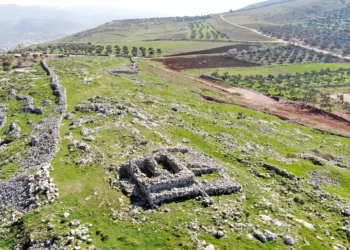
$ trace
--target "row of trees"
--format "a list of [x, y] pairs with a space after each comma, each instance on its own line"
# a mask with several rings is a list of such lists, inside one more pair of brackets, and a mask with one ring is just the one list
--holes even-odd
[[[289, 98], [289, 99], [302, 101], [306, 103], [316, 103], [319, 98], [323, 104], [330, 108], [331, 103], [322, 92], [321, 92], [316, 89], [335, 87], [350, 86], [350, 69], [341, 68], [333, 71], [328, 68], [317, 71], [314, 70], [309, 72], [292, 74], [284, 74], [274, 75], [270, 74], [266, 76], [260, 74], [254, 75], [243, 76], [239, 74], [237, 75], [231, 75], [227, 72], [221, 74], [217, 71], [213, 72], [212, 76], [220, 78], [226, 82], [235, 85], [240, 85], [248, 88], [255, 89], [263, 93], [278, 96]], [[342, 104], [344, 103], [344, 96], [339, 97]]]
[[212, 26], [207, 22], [203, 21], [201, 22], [190, 22], [189, 25], [191, 32], [191, 38], [192, 40], [196, 39], [205, 40], [226, 40], [230, 38], [225, 34], [218, 31]]
[[347, 7], [327, 12], [317, 17], [309, 19], [304, 23], [284, 25], [285, 26], [270, 26], [262, 27], [261, 30], [266, 34], [288, 41], [295, 40], [303, 42], [305, 44], [334, 52], [339, 54], [350, 55], [350, 5], [345, 6]]
[[[145, 57], [147, 56], [147, 52], [150, 57], [153, 57], [156, 53], [159, 55], [161, 55], [163, 51], [159, 48], [156, 50], [152, 47], [151, 47], [147, 49], [144, 47], [139, 47], [139, 48], [134, 46], [133, 48], [132, 46], [131, 55], [134, 56], [140, 56]], [[115, 45], [114, 48], [116, 52], [116, 55], [128, 55], [130, 54], [129, 47], [127, 46], [120, 47], [119, 45]], [[111, 48], [107, 48], [107, 50], [111, 50]]]
[[130, 48], [126, 45], [122, 46], [117, 45], [113, 46], [109, 45], [108, 46], [88, 44], [84, 43], [76, 43], [72, 44], [62, 44], [43, 46], [38, 46], [33, 49], [26, 49], [26, 51], [19, 50], [14, 52], [16, 53], [35, 52], [46, 54], [48, 53], [53, 54], [62, 54], [85, 55], [129, 55], [146, 57], [147, 56], [153, 57], [155, 54], [160, 55], [164, 52], [159, 48], [155, 49], [151, 47], [150, 48], [140, 47], [139, 48], [134, 46]]
[[287, 46], [281, 46], [269, 48], [260, 48], [253, 46], [247, 51], [243, 51], [239, 52], [233, 49], [228, 51], [227, 53], [229, 57], [252, 63], [255, 63], [263, 65], [270, 65], [274, 63], [281, 64], [289, 64], [305, 62], [318, 62], [331, 63], [340, 61], [340, 59], [329, 54], [327, 55], [319, 53], [291, 45]]

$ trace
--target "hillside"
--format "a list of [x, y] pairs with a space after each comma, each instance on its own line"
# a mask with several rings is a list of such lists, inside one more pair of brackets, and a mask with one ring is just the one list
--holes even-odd
[[19, 45], [26, 45], [35, 44], [58, 39], [102, 24], [108, 21], [118, 18], [122, 19], [135, 17], [139, 18], [162, 15], [155, 12], [150, 12], [144, 13], [140, 11], [135, 11], [131, 10], [127, 12], [124, 9], [99, 7], [80, 7], [60, 8], [40, 6], [24, 6], [12, 4], [0, 4], [0, 20], [1, 24], [0, 45], [0, 52], [15, 48]]
[[[345, 7], [348, 2], [350, 1], [346, 0], [341, 1], [335, 0], [304, 0], [280, 1], [270, 0], [268, 1], [249, 6], [240, 10], [236, 13], [233, 13], [231, 19], [233, 20], [237, 14], [242, 15], [243, 14], [249, 16], [258, 21], [263, 21], [277, 24], [303, 21], [309, 18], [316, 17], [320, 14], [331, 10]], [[231, 18], [227, 16], [229, 19]]]
[[[348, 48], [349, 5], [344, 2], [316, 1], [279, 1], [273, 0], [250, 6], [240, 11], [215, 15], [117, 20], [54, 41], [15, 50], [0, 57], [0, 249], [51, 250], [111, 249], [142, 250], [307, 249], [347, 250], [350, 246], [350, 58], [343, 57]], [[50, 30], [29, 18], [19, 26], [12, 22], [12, 28], [27, 26], [35, 31], [50, 34]], [[56, 33], [75, 28], [71, 22], [57, 24], [51, 21]], [[283, 14], [289, 23], [280, 22]]]
[[[144, 19], [140, 19], [116, 21], [110, 22], [96, 28], [76, 34], [61, 40], [61, 42], [86, 42], [101, 43], [126, 42], [155, 41], [159, 40], [178, 41], [184, 40], [195, 41], [205, 41], [220, 42], [240, 40], [251, 41], [249, 40], [264, 41], [268, 39], [257, 35], [253, 33], [238, 29], [232, 31], [232, 27], [226, 23], [221, 21], [217, 16], [199, 16], [197, 17], [178, 17], [166, 18]], [[241, 36], [243, 32], [249, 33], [249, 37]]]
[[[49, 243], [55, 249], [65, 245], [68, 250], [77, 244], [84, 249], [90, 246], [107, 249], [115, 246], [130, 249], [170, 249], [175, 246], [180, 249], [195, 249], [213, 245], [218, 249], [227, 248], [247, 248], [251, 247], [289, 249], [291, 244], [298, 248], [309, 246], [313, 249], [332, 248], [333, 244], [344, 244], [346, 232], [334, 230], [343, 226], [349, 197], [348, 189], [349, 161], [349, 139], [321, 133], [313, 129], [289, 123], [275, 117], [230, 104], [236, 99], [236, 95], [211, 87], [177, 74], [167, 72], [151, 61], [139, 61], [139, 74], [114, 76], [107, 73], [110, 68], [128, 67], [130, 59], [88, 58], [71, 58], [49, 61], [51, 74], [56, 73], [61, 84], [55, 98], [50, 90], [49, 79], [38, 63], [25, 72], [10, 75], [2, 73], [7, 82], [1, 93], [2, 101], [9, 99], [2, 125], [1, 182], [0, 202], [8, 201], [19, 210], [15, 213], [11, 210], [1, 210], [2, 220], [0, 247], [6, 249], [14, 244], [29, 245], [36, 249]], [[158, 149], [183, 147], [206, 154], [228, 173], [225, 178], [231, 178], [241, 186], [243, 191], [221, 196], [213, 196], [208, 209], [205, 200], [198, 199], [168, 203], [144, 210], [123, 194], [118, 170], [120, 165]], [[23, 195], [27, 193], [25, 183], [19, 184], [23, 171], [37, 172], [31, 184], [37, 192], [27, 194], [33, 201], [28, 204]], [[29, 96], [40, 113], [28, 112], [24, 96]], [[218, 173], [196, 177], [204, 183], [221, 177]], [[54, 125], [63, 118], [61, 108], [65, 114], [60, 126]], [[41, 172], [36, 166], [41, 164], [45, 166]], [[25, 85], [24, 77], [33, 84]], [[9, 89], [17, 97], [8, 96]], [[209, 97], [223, 102], [211, 102]], [[40, 151], [43, 157], [35, 158]], [[50, 204], [37, 209], [41, 204]]]
[[269, 1], [265, 1], [258, 3], [250, 5], [247, 6], [235, 12], [245, 11], [250, 10], [263, 8], [275, 5], [283, 4], [284, 3], [294, 2], [297, 0], [267, 0]]
[[81, 32], [57, 41], [53, 44], [78, 43], [87, 43], [100, 44], [105, 46], [117, 44], [121, 46], [128, 45], [140, 47], [141, 46], [162, 48], [165, 54], [173, 54], [189, 52], [194, 50], [209, 49], [228, 45], [234, 42], [259, 42], [270, 41], [271, 39], [265, 37], [243, 29], [235, 27], [225, 22], [218, 16], [211, 16], [182, 17], [139, 19], [118, 20], [107, 23], [96, 28]]

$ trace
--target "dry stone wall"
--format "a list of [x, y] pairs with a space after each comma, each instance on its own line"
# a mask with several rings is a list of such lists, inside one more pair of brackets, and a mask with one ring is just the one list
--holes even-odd
[[200, 77], [204, 79], [216, 81], [223, 82], [223, 79], [218, 77], [215, 77], [210, 75], [202, 74]]
[[[214, 160], [196, 151], [186, 148], [166, 148], [154, 152], [138, 159], [132, 160], [122, 165], [119, 170], [120, 182], [122, 189], [126, 192], [151, 206], [181, 198], [190, 198], [198, 196], [207, 197], [211, 195], [220, 195], [233, 193], [241, 190], [241, 186], [231, 178], [225, 171], [223, 167], [215, 163]], [[208, 180], [199, 178], [214, 173], [221, 177], [212, 180]]]
[[[50, 78], [50, 86], [53, 90], [53, 94], [57, 97], [55, 106], [49, 114], [35, 127], [31, 133], [31, 148], [25, 153], [20, 162], [20, 170], [16, 176], [11, 179], [4, 182], [0, 183], [0, 205], [4, 205], [10, 207], [15, 207], [22, 211], [27, 211], [41, 204], [39, 199], [39, 195], [45, 195], [47, 202], [51, 202], [58, 198], [57, 190], [54, 185], [49, 175], [49, 164], [59, 149], [58, 144], [60, 139], [59, 134], [59, 129], [67, 107], [66, 98], [66, 90], [60, 83], [56, 75], [47, 65], [45, 61], [42, 61], [41, 65]], [[28, 170], [41, 169], [34, 175], [29, 175]]]
[[131, 67], [127, 67], [111, 69], [107, 70], [108, 73], [113, 75], [122, 74], [137, 74], [140, 72], [137, 69], [138, 63], [136, 62], [136, 58], [131, 58], [132, 65]]
[[0, 129], [5, 125], [6, 121], [6, 119], [7, 107], [3, 105], [0, 105]]

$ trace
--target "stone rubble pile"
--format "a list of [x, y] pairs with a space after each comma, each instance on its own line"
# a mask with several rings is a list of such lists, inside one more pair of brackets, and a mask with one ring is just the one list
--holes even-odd
[[44, 108], [35, 107], [34, 104], [34, 99], [32, 97], [28, 96], [24, 96], [16, 94], [13, 96], [15, 97], [17, 101], [25, 101], [26, 105], [24, 111], [24, 112], [32, 114], [37, 114], [39, 115], [44, 114], [45, 111]]
[[[191, 198], [199, 196], [207, 197], [206, 200], [211, 195], [216, 195], [229, 194], [235, 192], [240, 191], [241, 187], [238, 183], [231, 179], [221, 166], [216, 164], [211, 158], [207, 157], [200, 153], [188, 148], [164, 148], [138, 159], [132, 160], [122, 165], [119, 171], [120, 183], [123, 190], [137, 198], [142, 202], [149, 204], [151, 206], [181, 198]], [[213, 180], [203, 180], [196, 178], [217, 172], [220, 177]]]
[[121, 104], [114, 104], [114, 105], [107, 103], [113, 101], [109, 99], [109, 98], [97, 96], [97, 97], [89, 99], [89, 102], [84, 102], [79, 104], [75, 106], [75, 111], [86, 112], [97, 112], [108, 116], [111, 115], [117, 115], [121, 116], [126, 114], [127, 107]]
[[68, 146], [70, 150], [71, 151], [75, 149], [73, 148], [77, 148], [85, 152], [89, 151], [90, 149], [89, 145], [88, 145], [85, 143], [81, 141], [78, 141], [74, 140], [73, 142], [68, 145]]
[[8, 136], [10, 136], [16, 139], [18, 139], [20, 136], [21, 129], [18, 125], [16, 121], [12, 122], [11, 122], [6, 132], [4, 133]]
[[[42, 119], [39, 124], [35, 127], [31, 133], [31, 147], [23, 156], [22, 160], [19, 162], [20, 170], [16, 176], [9, 180], [0, 183], [0, 205], [11, 206], [15, 207], [21, 211], [28, 211], [43, 203], [39, 198], [39, 196], [45, 195], [45, 199], [44, 203], [53, 201], [58, 198], [57, 192], [49, 176], [48, 165], [58, 151], [58, 144], [60, 139], [59, 134], [60, 125], [66, 110], [67, 105], [66, 100], [66, 90], [59, 82], [56, 75], [47, 65], [45, 61], [40, 64], [50, 77], [50, 85], [54, 94], [57, 98], [55, 106], [46, 118]], [[29, 171], [34, 169], [41, 169], [38, 173], [33, 176], [28, 174]]]
[[339, 181], [335, 179], [333, 179], [327, 176], [321, 174], [321, 173], [317, 171], [313, 171], [309, 173], [309, 175], [308, 184], [315, 188], [316, 189], [321, 189], [321, 185], [339, 185]]
[[346, 169], [350, 169], [350, 167], [334, 159], [326, 159], [316, 155], [309, 153], [305, 153], [307, 154], [301, 154], [299, 157], [302, 159], [308, 160], [315, 164], [316, 165], [322, 166], [327, 165], [335, 166]]
[[[35, 208], [39, 206], [43, 203], [51, 203], [58, 199], [58, 191], [56, 187], [53, 183], [53, 179], [50, 178], [49, 170], [50, 166], [48, 165], [43, 167], [36, 174], [27, 176], [18, 176], [4, 183], [0, 183], [0, 204], [10, 207], [11, 206], [15, 207], [25, 212]], [[44, 200], [40, 200], [43, 195], [45, 198]]]

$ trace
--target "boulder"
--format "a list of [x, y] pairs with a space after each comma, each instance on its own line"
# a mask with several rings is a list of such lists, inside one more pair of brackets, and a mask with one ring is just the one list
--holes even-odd
[[286, 245], [288, 245], [293, 246], [294, 244], [294, 239], [293, 238], [289, 236], [285, 236], [283, 240]]
[[266, 243], [267, 241], [267, 239], [265, 235], [260, 231], [256, 230], [253, 234], [256, 239], [263, 243]]

